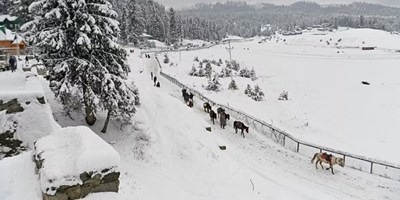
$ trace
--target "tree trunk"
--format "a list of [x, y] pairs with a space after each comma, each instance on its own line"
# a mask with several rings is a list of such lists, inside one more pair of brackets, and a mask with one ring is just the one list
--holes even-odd
[[87, 99], [85, 98], [87, 98], [85, 92], [86, 94], [86, 86], [84, 83], [83, 88], [83, 94], [85, 109], [85, 120], [87, 124], [91, 126], [96, 122], [96, 118], [94, 114], [93, 109], [88, 103]]
[[111, 112], [110, 109], [107, 113], [107, 117], [103, 127], [101, 131], [102, 133], [106, 133], [109, 122], [111, 116]]
[[86, 106], [85, 109], [86, 117], [85, 115], [85, 120], [87, 124], [91, 126], [96, 122], [96, 118], [93, 112], [93, 109], [88, 106]]

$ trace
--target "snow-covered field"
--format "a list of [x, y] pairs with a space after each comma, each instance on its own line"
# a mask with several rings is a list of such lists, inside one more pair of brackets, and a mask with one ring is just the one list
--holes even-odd
[[[368, 29], [341, 29], [336, 32], [320, 32], [314, 31], [294, 36], [277, 36], [260, 44], [261, 37], [247, 42], [233, 43], [232, 58], [240, 63], [241, 68], [255, 69], [258, 79], [254, 81], [245, 78], [234, 77], [240, 89], [236, 91], [227, 90], [230, 78], [220, 79], [224, 89], [218, 93], [206, 91], [201, 85], [207, 85], [207, 79], [188, 76], [193, 64], [198, 65], [193, 60], [197, 55], [199, 59], [229, 60], [229, 55], [225, 45], [216, 46], [210, 49], [177, 53], [167, 53], [173, 65], [164, 65], [163, 72], [172, 76], [201, 92], [206, 96], [221, 104], [225, 104], [243, 111], [286, 131], [301, 140], [355, 154], [400, 164], [400, 148], [397, 142], [400, 138], [398, 132], [400, 128], [400, 79], [398, 79], [400, 55], [396, 50], [400, 49], [400, 36], [381, 31]], [[247, 84], [253, 86], [258, 84], [266, 96], [262, 102], [255, 102], [244, 94], [244, 90]], [[288, 91], [290, 101], [279, 101], [278, 97], [284, 90]], [[365, 51], [360, 49], [365, 46], [374, 46], [377, 50]], [[213, 71], [220, 73], [221, 68], [213, 65]], [[372, 85], [360, 84], [365, 80]], [[159, 60], [162, 61], [162, 53]]]
[[[106, 135], [100, 132], [105, 118], [104, 113], [99, 113], [98, 121], [90, 128], [115, 148], [120, 155], [120, 193], [106, 193], [92, 194], [83, 199], [92, 200], [113, 199], [117, 200], [140, 199], [230, 199], [296, 199], [300, 200], [304, 199], [382, 199], [397, 200], [400, 196], [400, 181], [372, 175], [345, 167], [334, 166], [335, 176], [326, 170], [316, 169], [309, 158], [285, 149], [259, 133], [252, 131], [243, 138], [234, 133], [232, 126], [233, 119], [229, 120], [226, 129], [219, 128], [218, 122], [213, 126], [207, 114], [202, 110], [202, 102], [195, 97], [195, 107], [189, 108], [183, 102], [180, 89], [157, 74], [162, 88], [154, 87], [149, 72], [158, 73], [158, 68], [155, 59], [139, 58], [139, 53], [137, 49], [134, 54], [130, 54], [129, 62], [133, 68], [129, 78], [134, 80], [139, 89], [141, 102], [134, 119], [134, 127], [121, 127], [112, 120]], [[23, 199], [40, 200], [40, 186], [34, 173], [31, 151], [17, 156], [0, 160], [0, 199], [18, 200]], [[55, 119], [62, 127], [70, 126], [85, 125], [84, 116], [74, 113], [67, 115], [53, 98], [52, 94], [49, 90], [47, 81], [40, 79]], [[226, 146], [227, 150], [219, 150], [221, 145]], [[208, 132], [205, 127], [212, 127], [212, 131]], [[227, 98], [239, 96], [233, 94]], [[286, 103], [294, 103], [293, 99]]]

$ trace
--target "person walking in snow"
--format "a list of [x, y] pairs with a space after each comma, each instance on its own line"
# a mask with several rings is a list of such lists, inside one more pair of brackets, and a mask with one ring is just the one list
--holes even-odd
[[158, 77], [154, 76], [154, 86], [156, 86], [157, 78]]
[[29, 59], [27, 55], [25, 58], [25, 64], [29, 64]]
[[16, 58], [13, 56], [12, 55], [9, 59], [9, 65], [11, 69], [11, 70], [13, 73], [16, 69]]

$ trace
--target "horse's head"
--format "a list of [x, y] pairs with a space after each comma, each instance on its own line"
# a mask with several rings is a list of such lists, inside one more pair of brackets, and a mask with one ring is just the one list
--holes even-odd
[[248, 134], [249, 131], [249, 127], [244, 126], [244, 128]]
[[339, 166], [344, 167], [345, 165], [345, 160], [342, 158], [336, 158], [336, 162]]

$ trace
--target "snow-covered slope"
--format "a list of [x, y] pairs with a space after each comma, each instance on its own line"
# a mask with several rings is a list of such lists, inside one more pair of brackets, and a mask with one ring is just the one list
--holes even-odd
[[[135, 116], [137, 131], [116, 135], [112, 133], [102, 136], [114, 146], [121, 155], [121, 185], [119, 194], [91, 194], [87, 199], [173, 199], [284, 199], [396, 199], [399, 195], [400, 182], [371, 175], [351, 169], [335, 166], [335, 176], [325, 170], [316, 170], [314, 165], [310, 164], [310, 158], [299, 155], [282, 148], [260, 134], [251, 129], [244, 139], [234, 132], [232, 125], [233, 119], [229, 121], [226, 129], [222, 130], [217, 123], [213, 126], [207, 114], [203, 110], [201, 101], [196, 98], [194, 108], [187, 107], [183, 102], [180, 89], [163, 78], [159, 77], [161, 88], [154, 87], [150, 77], [150, 72], [156, 73], [157, 69], [156, 60], [144, 58], [140, 60], [136, 55], [132, 55], [129, 60], [133, 66], [132, 78], [140, 89], [140, 93], [142, 104]], [[224, 145], [228, 148], [224, 151], [219, 149], [219, 145]], [[212, 132], [205, 131], [208, 126], [212, 126]]]
[[[366, 29], [352, 29], [325, 33], [328, 35], [313, 35], [312, 32], [294, 36], [277, 36], [263, 43], [257, 43], [262, 39], [255, 39], [249, 42], [233, 43], [232, 58], [240, 63], [241, 68], [255, 69], [258, 79], [254, 81], [239, 77], [234, 78], [240, 90], [235, 91], [227, 90], [230, 78], [220, 79], [224, 89], [218, 93], [206, 91], [201, 85], [207, 85], [207, 79], [187, 76], [193, 65], [199, 65], [192, 60], [198, 55], [199, 59], [224, 60], [229, 60], [229, 55], [225, 46], [221, 45], [208, 49], [196, 51], [176, 53], [168, 53], [170, 60], [175, 65], [165, 65], [162, 71], [175, 77], [187, 85], [195, 88], [216, 102], [239, 109], [290, 133], [297, 138], [312, 143], [355, 154], [400, 164], [398, 153], [400, 149], [398, 145], [400, 124], [398, 122], [400, 115], [400, 82], [398, 76], [400, 72], [399, 68], [400, 54], [392, 48], [400, 48], [400, 36], [381, 31]], [[257, 103], [243, 94], [247, 84], [253, 86], [258, 84], [265, 94], [265, 99]], [[361, 50], [362, 41], [379, 48], [368, 52]], [[343, 47], [338, 50], [334, 44], [328, 45], [324, 43], [331, 38], [336, 41], [342, 39], [339, 44]], [[279, 101], [278, 97], [285, 89], [289, 95], [289, 101]], [[213, 70], [219, 74], [222, 68], [214, 66]], [[361, 81], [367, 81], [372, 85], [362, 85]], [[343, 48], [354, 45], [360, 46], [360, 48]]]

